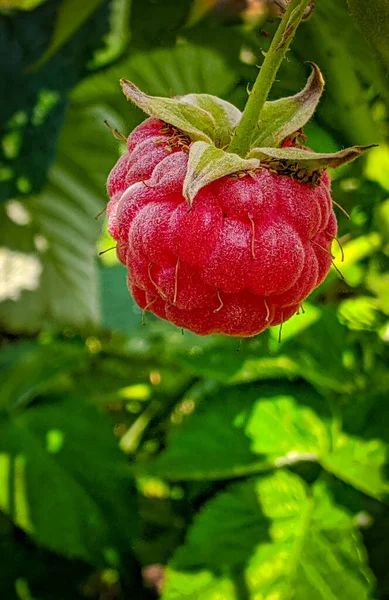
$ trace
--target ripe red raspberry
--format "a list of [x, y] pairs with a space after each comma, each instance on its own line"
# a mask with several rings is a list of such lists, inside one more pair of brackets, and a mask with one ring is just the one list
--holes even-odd
[[128, 137], [128, 152], [121, 157], [109, 176], [108, 189], [110, 200], [108, 206], [109, 230], [117, 243], [117, 253], [120, 260], [128, 269], [128, 286], [135, 300], [142, 309], [148, 310], [180, 327], [186, 328], [200, 335], [219, 333], [238, 336], [254, 336], [270, 326], [284, 322], [297, 312], [303, 300], [324, 280], [331, 266], [331, 243], [338, 230], [330, 193], [330, 179], [325, 171], [316, 187], [267, 168], [223, 177], [201, 189], [190, 208], [182, 193], [188, 158], [189, 139], [161, 121], [149, 117]]

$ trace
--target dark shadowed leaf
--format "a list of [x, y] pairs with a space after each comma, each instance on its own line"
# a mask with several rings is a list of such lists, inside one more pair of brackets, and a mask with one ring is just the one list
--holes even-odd
[[120, 553], [131, 548], [131, 541], [136, 532], [136, 516], [133, 484], [125, 458], [118, 449], [116, 440], [108, 422], [94, 408], [78, 398], [64, 398], [60, 400], [48, 400], [32, 406], [23, 412], [0, 418], [0, 507], [21, 528], [39, 543], [68, 557], [81, 558], [91, 562], [111, 561], [114, 554], [118, 560]]
[[34, 599], [45, 600], [52, 600], [56, 598], [63, 600], [82, 600], [86, 597], [81, 594], [82, 585], [91, 574], [92, 570], [90, 566], [78, 560], [66, 560], [62, 557], [37, 546], [30, 541], [21, 531], [16, 529], [4, 515], [0, 514], [0, 577], [2, 593], [7, 600], [30, 600]]
[[51, 58], [75, 33], [90, 16], [94, 13], [97, 8], [104, 0], [85, 0], [81, 3], [77, 0], [62, 0], [58, 8], [54, 30], [49, 45], [44, 53], [32, 67], [35, 70], [39, 68]]
[[[7, 92], [0, 103], [0, 203], [20, 195], [27, 196], [40, 192], [47, 180], [48, 171], [55, 159], [60, 131], [64, 121], [69, 91], [86, 73], [87, 65], [108, 29], [108, 2], [104, 2], [90, 18], [86, 20], [72, 38], [41, 69], [27, 75], [26, 71], [31, 64], [38, 60], [48, 46], [58, 8], [63, 5], [62, 0], [50, 0], [30, 11], [4, 10], [1, 15], [0, 55], [5, 58], [0, 62], [0, 77], [3, 89]], [[83, 12], [83, 7], [89, 3], [80, 2], [81, 11], [74, 11], [73, 20], [77, 21], [78, 14]], [[1, 0], [1, 6], [7, 5], [6, 0]], [[26, 4], [33, 3], [27, 0]]]
[[323, 467], [356, 488], [369, 495], [387, 501], [389, 492], [389, 419], [386, 394], [369, 396], [365, 395], [354, 397], [342, 412], [342, 427], [334, 436], [332, 452], [322, 458]]
[[131, 15], [131, 22], [132, 42], [135, 46], [144, 47], [150, 47], [158, 45], [170, 45], [174, 43], [178, 31], [185, 23], [188, 17], [192, 4], [192, 0], [181, 0], [178, 2], [175, 0], [132, 0]]
[[389, 66], [389, 4], [387, 0], [374, 0], [374, 2], [366, 2], [363, 0], [348, 0], [350, 11], [362, 32], [367, 39], [380, 56], [387, 69]]
[[63, 376], [67, 373], [87, 355], [83, 345], [63, 342], [47, 344], [24, 343], [4, 348], [0, 360], [0, 409], [9, 412], [24, 406], [36, 398], [38, 394], [48, 391], [59, 374]]
[[[326, 82], [325, 90], [316, 115], [319, 122], [324, 124], [327, 130], [334, 133], [340, 148], [360, 144], [367, 145], [380, 142], [386, 135], [383, 128], [374, 119], [368, 90], [374, 87], [384, 97], [388, 98], [388, 87], [385, 69], [380, 65], [349, 13], [346, 0], [327, 0], [323, 2], [317, 2], [313, 14], [298, 31], [292, 51], [298, 59], [300, 63], [309, 59], [319, 65]], [[372, 6], [376, 3], [360, 1], [360, 5]]]

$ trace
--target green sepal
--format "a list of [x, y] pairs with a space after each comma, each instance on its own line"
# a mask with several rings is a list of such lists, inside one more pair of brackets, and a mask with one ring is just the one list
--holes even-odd
[[247, 171], [255, 169], [260, 166], [260, 162], [257, 158], [243, 159], [238, 155], [226, 152], [221, 149], [217, 148], [213, 145], [202, 141], [197, 141], [192, 144], [190, 148], [188, 165], [185, 179], [183, 185], [183, 194], [190, 206], [196, 195], [203, 187], [220, 178], [241, 171]]
[[249, 154], [249, 158], [256, 158], [267, 163], [274, 163], [275, 167], [279, 169], [281, 167], [288, 168], [296, 166], [308, 173], [319, 171], [326, 168], [337, 168], [356, 159], [368, 150], [376, 145], [368, 146], [354, 146], [335, 153], [317, 153], [302, 149], [289, 147], [285, 148], [254, 148]]
[[145, 94], [129, 81], [121, 79], [121, 85], [125, 96], [150, 116], [155, 117], [179, 129], [190, 137], [194, 141], [202, 141], [215, 144], [222, 147], [228, 145], [232, 137], [233, 132], [241, 117], [240, 111], [231, 104], [214, 96], [206, 94], [194, 94], [173, 98], [154, 97]]
[[191, 104], [204, 110], [211, 114], [215, 122], [215, 129], [212, 133], [212, 142], [218, 147], [223, 148], [229, 144], [232, 138], [234, 132], [241, 118], [242, 114], [240, 110], [232, 104], [215, 96], [207, 94], [189, 94], [179, 98], [181, 102]]
[[266, 102], [261, 113], [258, 125], [258, 132], [253, 141], [252, 147], [279, 147], [284, 140], [306, 125], [312, 116], [317, 106], [324, 88], [324, 80], [319, 68], [313, 63], [309, 63], [312, 67], [312, 72], [304, 89], [294, 96]]

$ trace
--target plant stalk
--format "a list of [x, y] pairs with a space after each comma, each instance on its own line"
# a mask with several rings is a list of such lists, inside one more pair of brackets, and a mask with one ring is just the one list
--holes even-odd
[[228, 149], [229, 152], [235, 153], [245, 158], [250, 150], [251, 145], [251, 141], [257, 130], [260, 115], [274, 81], [279, 68], [288, 50], [297, 29], [311, 0], [290, 0], [287, 9], [275, 34], [250, 94], [243, 113], [242, 118], [235, 132], [234, 136]]

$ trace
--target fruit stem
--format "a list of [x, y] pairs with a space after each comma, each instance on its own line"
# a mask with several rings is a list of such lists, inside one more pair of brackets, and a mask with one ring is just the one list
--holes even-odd
[[229, 152], [235, 153], [245, 158], [249, 151], [251, 146], [251, 142], [258, 129], [258, 124], [260, 115], [274, 81], [279, 68], [288, 50], [298, 26], [303, 18], [306, 10], [311, 0], [290, 0], [286, 11], [275, 34], [250, 94], [243, 113], [242, 118], [235, 132], [234, 136], [228, 149]]

